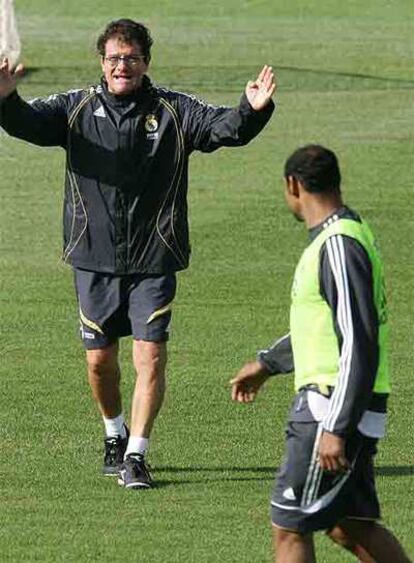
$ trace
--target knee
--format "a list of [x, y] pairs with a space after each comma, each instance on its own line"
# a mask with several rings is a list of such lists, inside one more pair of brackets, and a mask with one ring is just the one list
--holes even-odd
[[327, 535], [332, 541], [346, 549], [351, 550], [354, 548], [355, 543], [343, 529], [339, 526], [335, 526], [335, 527], [326, 532]]
[[147, 380], [159, 383], [164, 381], [164, 376], [167, 357], [166, 350], [166, 344], [164, 343], [136, 341], [135, 343], [133, 356], [135, 370], [138, 376]]
[[276, 528], [275, 537], [277, 545], [282, 546], [292, 546], [299, 543], [301, 544], [310, 541], [311, 535], [303, 535], [296, 532], [285, 530], [280, 528]]
[[156, 390], [158, 392], [165, 392], [166, 380], [164, 366], [155, 361], [149, 361], [135, 366], [136, 375], [142, 392], [152, 392]]
[[102, 377], [109, 373], [117, 372], [117, 362], [116, 355], [112, 346], [107, 348], [92, 350], [88, 350], [86, 358], [88, 371], [90, 377]]

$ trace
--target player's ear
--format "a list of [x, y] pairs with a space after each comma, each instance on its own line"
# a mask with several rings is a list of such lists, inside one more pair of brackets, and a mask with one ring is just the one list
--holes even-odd
[[300, 183], [298, 179], [291, 175], [289, 175], [289, 176], [285, 178], [285, 182], [286, 190], [288, 194], [294, 197], [298, 197], [299, 195], [299, 183]]

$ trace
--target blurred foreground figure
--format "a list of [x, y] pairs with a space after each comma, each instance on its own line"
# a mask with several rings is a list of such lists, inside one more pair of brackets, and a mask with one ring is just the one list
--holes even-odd
[[8, 59], [10, 67], [15, 68], [18, 64], [21, 51], [21, 44], [17, 26], [13, 0], [0, 0], [0, 61], [6, 58]]

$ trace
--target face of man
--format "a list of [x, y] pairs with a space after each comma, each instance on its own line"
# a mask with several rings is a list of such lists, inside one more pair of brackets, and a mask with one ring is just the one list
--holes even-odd
[[105, 54], [101, 60], [102, 70], [107, 83], [109, 91], [113, 94], [120, 96], [130, 94], [137, 90], [141, 86], [143, 76], [147, 72], [149, 64], [145, 63], [141, 48], [139, 44], [135, 42], [131, 43], [125, 43], [115, 36], [107, 41], [105, 47]]

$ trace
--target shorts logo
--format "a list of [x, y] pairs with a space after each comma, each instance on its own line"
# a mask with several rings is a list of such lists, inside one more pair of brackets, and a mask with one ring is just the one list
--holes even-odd
[[95, 334], [87, 331], [81, 326], [80, 331], [81, 331], [81, 335], [82, 339], [91, 339], [89, 340], [95, 339]]
[[98, 109], [94, 111], [93, 115], [100, 117], [101, 117], [105, 118], [106, 116], [103, 106], [101, 105]]
[[283, 497], [287, 499], [288, 500], [295, 501], [296, 499], [296, 497], [293, 488], [289, 487], [283, 491]]
[[145, 119], [145, 123], [144, 125], [145, 129], [147, 132], [147, 139], [154, 140], [158, 138], [158, 132], [157, 132], [159, 125], [155, 115], [151, 114], [148, 114]]
[[303, 397], [302, 394], [299, 398], [298, 404], [296, 405], [295, 412], [299, 412], [302, 408], [303, 404]]

